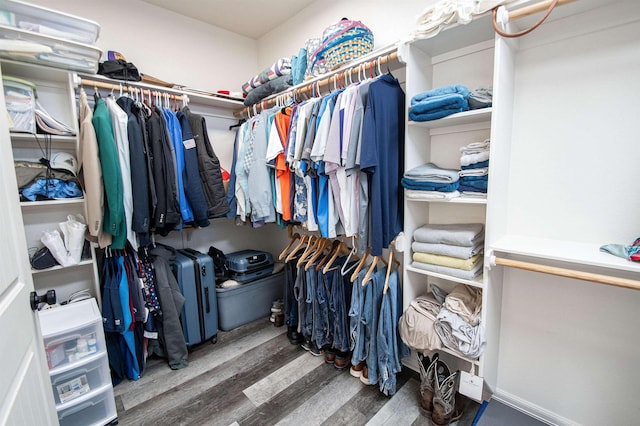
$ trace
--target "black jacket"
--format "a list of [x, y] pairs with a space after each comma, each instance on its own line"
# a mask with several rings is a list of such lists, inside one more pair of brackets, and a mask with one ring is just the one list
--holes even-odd
[[187, 116], [180, 110], [177, 115], [182, 131], [182, 136], [184, 152], [184, 158], [183, 183], [185, 194], [190, 205], [194, 216], [194, 222], [201, 227], [205, 227], [209, 225], [208, 214], [208, 204], [204, 195], [202, 182], [200, 178], [197, 151], [193, 134]]
[[167, 131], [166, 124], [163, 117], [154, 110], [147, 121], [147, 126], [157, 200], [157, 204], [153, 222], [156, 232], [161, 235], [165, 236], [181, 222], [181, 216], [177, 188], [177, 180], [175, 166], [175, 161], [169, 145], [171, 145]]
[[188, 107], [184, 107], [182, 111], [187, 118], [194, 136], [198, 160], [199, 170], [204, 192], [208, 207], [208, 217], [219, 217], [225, 215], [229, 212], [229, 206], [226, 196], [222, 179], [219, 160], [214, 151], [208, 136], [205, 118], [202, 116], [191, 112]]
[[141, 245], [147, 245], [150, 241], [149, 236], [150, 218], [149, 195], [149, 186], [145, 145], [142, 133], [147, 131], [141, 126], [136, 113], [135, 101], [131, 98], [123, 96], [118, 99], [117, 103], [127, 114], [128, 120], [127, 129], [129, 144], [130, 162], [133, 203], [133, 215], [131, 227], [138, 235]]

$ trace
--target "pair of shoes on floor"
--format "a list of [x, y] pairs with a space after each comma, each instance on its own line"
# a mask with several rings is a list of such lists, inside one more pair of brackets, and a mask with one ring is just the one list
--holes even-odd
[[437, 352], [430, 361], [428, 357], [418, 354], [421, 379], [420, 392], [420, 409], [423, 414], [430, 417], [432, 426], [446, 426], [460, 419], [463, 414], [463, 400], [458, 392], [459, 384], [459, 371], [450, 372], [450, 369], [444, 361], [440, 360]]
[[324, 349], [318, 347], [317, 344], [310, 339], [305, 337], [303, 343], [301, 343], [301, 347], [312, 355], [317, 357], [323, 355], [324, 353]]
[[298, 333], [297, 328], [294, 326], [288, 326], [287, 335], [287, 337], [289, 341], [292, 345], [301, 345], [304, 341], [302, 334]]
[[350, 373], [353, 377], [360, 378], [363, 370], [366, 365], [366, 361], [362, 361], [357, 364], [350, 367]]
[[350, 367], [351, 361], [351, 352], [347, 351], [348, 352], [340, 352], [340, 351], [336, 353], [336, 355], [334, 365], [335, 368], [342, 371]]

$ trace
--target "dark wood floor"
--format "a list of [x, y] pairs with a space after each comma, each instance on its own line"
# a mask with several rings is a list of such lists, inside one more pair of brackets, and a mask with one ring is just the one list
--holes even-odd
[[[229, 332], [220, 332], [216, 345], [206, 343], [189, 353], [189, 367], [175, 371], [170, 370], [165, 360], [150, 359], [142, 378], [137, 381], [123, 382], [114, 388], [120, 425], [292, 425], [383, 425], [428, 425], [430, 419], [420, 414], [418, 407], [419, 376], [408, 368], [397, 376], [397, 393], [392, 397], [386, 397], [374, 386], [366, 386], [346, 371], [342, 372], [325, 363], [323, 357], [314, 357], [299, 347], [290, 344], [285, 335], [286, 327], [275, 328], [268, 318], [251, 323]], [[471, 425], [478, 405], [468, 401], [464, 417], [458, 422], [459, 426]]]

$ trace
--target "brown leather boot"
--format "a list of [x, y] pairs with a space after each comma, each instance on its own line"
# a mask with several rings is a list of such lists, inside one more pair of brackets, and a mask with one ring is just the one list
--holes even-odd
[[430, 416], [433, 410], [433, 401], [436, 378], [436, 375], [441, 381], [450, 375], [450, 370], [444, 361], [439, 360], [439, 356], [436, 352], [430, 362], [428, 358], [419, 356], [421, 377], [420, 396], [420, 408], [423, 414]]
[[443, 380], [436, 374], [434, 382], [433, 405], [433, 409], [431, 417], [431, 424], [434, 426], [446, 426], [462, 417], [463, 411], [462, 400], [457, 397], [459, 382], [459, 372], [455, 371]]

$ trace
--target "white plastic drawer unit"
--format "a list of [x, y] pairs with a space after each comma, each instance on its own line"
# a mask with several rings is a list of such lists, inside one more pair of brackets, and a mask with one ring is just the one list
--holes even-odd
[[17, 28], [74, 42], [89, 44], [94, 44], [98, 38], [100, 27], [96, 22], [79, 17], [43, 7], [19, 1], [11, 0], [0, 0], [0, 24]]
[[59, 422], [61, 426], [83, 426], [98, 425], [102, 426], [116, 419], [116, 410], [112, 387], [109, 383], [98, 390], [98, 391], [83, 395], [67, 403], [63, 404], [57, 406], [58, 416]]
[[51, 381], [53, 393], [56, 405], [65, 404], [74, 400], [86, 394], [95, 393], [99, 389], [111, 383], [111, 380], [106, 352], [86, 357], [84, 361], [78, 361], [81, 365], [71, 364], [74, 368], [61, 369], [51, 371]]
[[94, 298], [78, 302], [39, 312], [40, 327], [43, 337], [48, 366], [52, 373], [65, 371], [78, 365], [84, 364], [85, 358], [106, 352], [103, 327], [101, 314]]

